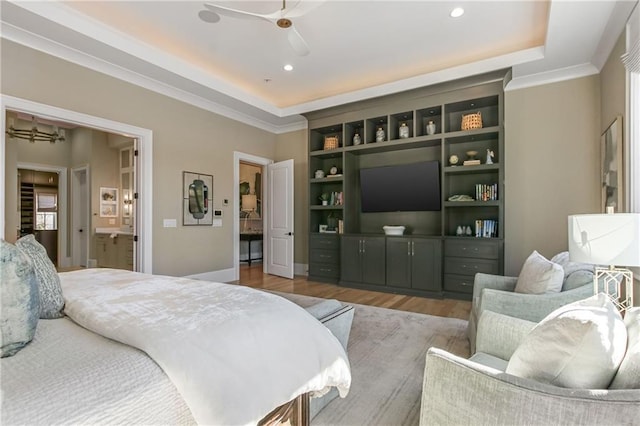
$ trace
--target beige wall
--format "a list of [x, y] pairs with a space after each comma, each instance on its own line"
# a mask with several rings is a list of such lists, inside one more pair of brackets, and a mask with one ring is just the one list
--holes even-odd
[[307, 264], [308, 254], [308, 197], [309, 173], [308, 169], [307, 130], [301, 130], [277, 136], [276, 142], [275, 161], [282, 161], [290, 159], [294, 159], [294, 203], [295, 207], [294, 220], [294, 263]]
[[567, 216], [571, 214], [596, 212], [599, 207], [599, 178], [600, 93], [599, 76], [595, 75], [541, 86], [505, 92], [505, 101], [505, 275], [517, 275], [526, 257], [535, 249], [548, 258], [567, 248]]
[[600, 134], [603, 134], [617, 116], [625, 116], [625, 97], [626, 75], [624, 66], [620, 58], [625, 52], [625, 38], [624, 32], [619, 38], [607, 61], [603, 67], [600, 74], [601, 112]]
[[[233, 151], [239, 151], [261, 157], [274, 158], [276, 135], [226, 118], [102, 74], [87, 69], [2, 39], [1, 50], [2, 73], [0, 83], [2, 93], [153, 130], [153, 272], [158, 274], [185, 275], [233, 268], [233, 251], [229, 242], [233, 239], [232, 205], [222, 207], [222, 198], [235, 199], [233, 191]], [[182, 226], [182, 173], [185, 170], [214, 175], [213, 207], [225, 210], [223, 227]], [[178, 228], [162, 228], [164, 218], [175, 218], [178, 222]], [[14, 173], [7, 169], [7, 175]]]

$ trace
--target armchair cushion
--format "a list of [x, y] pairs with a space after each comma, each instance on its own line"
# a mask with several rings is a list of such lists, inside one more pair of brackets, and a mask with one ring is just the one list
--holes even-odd
[[514, 291], [518, 293], [536, 294], [553, 293], [560, 292], [563, 284], [564, 274], [563, 268], [558, 264], [550, 261], [536, 251], [534, 251], [526, 260], [518, 278]]
[[635, 307], [628, 310], [625, 315], [624, 321], [627, 328], [628, 340], [626, 353], [624, 358], [613, 381], [610, 386], [610, 389], [640, 389], [640, 307]]
[[627, 339], [627, 331], [621, 316], [609, 298], [603, 293], [562, 307], [553, 312], [536, 326], [524, 339], [522, 344], [516, 349], [507, 366], [506, 373], [535, 380], [539, 382], [564, 387], [586, 389], [606, 389], [611, 382], [625, 354]]

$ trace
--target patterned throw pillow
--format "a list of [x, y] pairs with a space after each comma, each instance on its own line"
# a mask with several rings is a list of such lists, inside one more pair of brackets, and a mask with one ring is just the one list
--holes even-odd
[[36, 329], [39, 311], [37, 282], [32, 265], [28, 258], [13, 245], [3, 240], [0, 240], [0, 295], [0, 357], [12, 356], [32, 340]]
[[16, 246], [31, 260], [37, 279], [39, 288], [40, 310], [40, 319], [51, 319], [63, 317], [64, 301], [59, 277], [54, 265], [49, 258], [45, 248], [37, 241], [33, 235], [28, 235], [21, 238], [16, 242]]

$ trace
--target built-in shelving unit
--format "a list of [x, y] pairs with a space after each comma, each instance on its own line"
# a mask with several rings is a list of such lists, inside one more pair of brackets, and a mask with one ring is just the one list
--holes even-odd
[[[309, 124], [309, 185], [310, 279], [335, 282], [348, 286], [439, 297], [446, 296], [469, 298], [472, 291], [473, 275], [477, 272], [503, 273], [504, 209], [504, 112], [503, 89], [508, 73], [486, 75], [308, 114]], [[440, 163], [442, 208], [438, 211], [362, 213], [360, 201], [359, 171], [364, 168], [406, 164], [435, 160]], [[479, 112], [482, 116], [482, 128], [462, 131], [461, 124], [463, 115]], [[383, 225], [405, 225], [407, 230], [403, 237], [384, 237]], [[322, 206], [319, 196], [324, 193], [342, 193], [342, 203]], [[326, 233], [326, 226], [334, 223], [336, 218], [342, 220], [342, 233]], [[481, 164], [463, 165], [470, 151], [476, 151]], [[325, 150], [325, 139], [339, 140], [339, 146]], [[451, 201], [453, 195], [467, 195], [472, 201]], [[493, 230], [491, 236], [476, 229], [477, 225]], [[376, 142], [376, 131], [384, 130], [384, 139]], [[453, 155], [459, 158], [457, 165], [449, 162]], [[321, 170], [325, 177], [316, 177], [316, 170]], [[427, 269], [415, 269], [420, 265], [429, 265]], [[331, 168], [340, 176], [331, 177]], [[408, 135], [401, 135], [401, 127]], [[488, 153], [493, 154], [487, 163]]]

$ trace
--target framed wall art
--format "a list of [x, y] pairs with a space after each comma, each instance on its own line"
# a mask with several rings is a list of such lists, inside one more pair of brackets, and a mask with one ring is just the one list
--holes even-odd
[[213, 196], [213, 176], [205, 174], [183, 171], [183, 226], [197, 225], [210, 226], [213, 224], [212, 206]]

